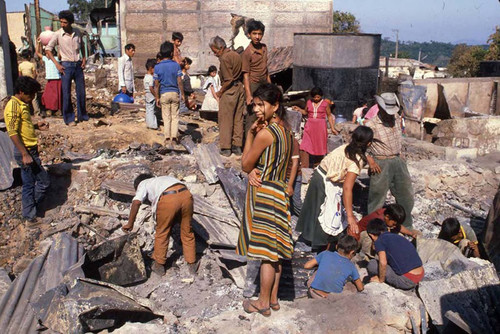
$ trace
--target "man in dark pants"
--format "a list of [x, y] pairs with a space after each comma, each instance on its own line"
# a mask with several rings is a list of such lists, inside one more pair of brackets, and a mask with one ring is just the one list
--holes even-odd
[[272, 83], [268, 72], [267, 63], [268, 50], [266, 45], [261, 42], [265, 29], [264, 23], [253, 20], [247, 23], [247, 32], [250, 37], [251, 42], [242, 54], [242, 67], [245, 90], [247, 112], [245, 116], [245, 135], [257, 118], [253, 110], [253, 94], [260, 85], [264, 83]]
[[374, 140], [367, 152], [367, 158], [370, 168], [371, 175], [368, 202], [368, 212], [372, 212], [384, 206], [388, 190], [390, 190], [397, 203], [403, 207], [406, 213], [406, 218], [403, 224], [407, 229], [412, 229], [412, 218], [411, 214], [414, 204], [414, 196], [411, 179], [405, 160], [401, 156], [402, 141], [401, 120], [398, 114], [399, 108], [399, 104], [396, 94], [392, 93], [384, 93], [379, 96], [375, 95], [379, 108], [378, 115], [364, 124], [374, 130]]
[[[87, 121], [89, 117], [86, 111], [86, 105], [85, 82], [83, 70], [86, 63], [84, 43], [80, 32], [72, 27], [74, 20], [74, 16], [71, 11], [66, 10], [59, 12], [59, 17], [61, 28], [54, 33], [46, 48], [48, 58], [52, 60], [61, 74], [62, 84], [63, 110], [63, 117], [66, 124], [75, 126], [75, 116], [71, 101], [71, 81], [75, 80], [77, 100], [77, 121]], [[52, 51], [57, 44], [61, 63], [54, 58]]]
[[217, 36], [210, 40], [209, 46], [214, 53], [219, 59], [220, 63], [220, 76], [222, 84], [221, 89], [217, 92], [217, 96], [220, 97], [218, 119], [220, 133], [219, 137], [220, 153], [225, 156], [229, 156], [233, 153], [240, 156], [243, 153], [241, 149], [243, 141], [243, 112], [245, 107], [244, 92], [244, 88], [241, 81], [242, 71], [242, 64], [241, 57], [234, 51], [227, 48], [224, 40], [221, 37]]

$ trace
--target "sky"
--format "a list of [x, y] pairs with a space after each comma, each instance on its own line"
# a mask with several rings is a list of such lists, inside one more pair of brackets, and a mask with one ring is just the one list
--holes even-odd
[[366, 33], [381, 33], [383, 38], [388, 37], [392, 40], [396, 41], [396, 34], [393, 30], [399, 30], [399, 41], [416, 41], [420, 42], [431, 41], [474, 44], [485, 44], [489, 36], [495, 32], [495, 25], [500, 25], [500, 0], [494, 0], [360, 0], [334, 0], [334, 10], [347, 11], [355, 15], [360, 23], [362, 31]]
[[[397, 34], [392, 30], [399, 29], [399, 41], [433, 41], [456, 43], [485, 44], [488, 38], [495, 30], [495, 25], [500, 25], [500, 0], [362, 0], [333, 0], [334, 10], [348, 11], [354, 14], [360, 23], [362, 31], [368, 33], [381, 33], [385, 37], [395, 40]], [[41, 7], [55, 13], [68, 8], [67, 0], [40, 0]], [[6, 0], [7, 11], [18, 11], [23, 10], [25, 1], [15, 0]]]

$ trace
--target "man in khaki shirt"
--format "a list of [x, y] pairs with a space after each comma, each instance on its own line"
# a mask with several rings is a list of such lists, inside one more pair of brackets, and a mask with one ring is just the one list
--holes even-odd
[[242, 64], [241, 57], [234, 51], [227, 48], [224, 40], [220, 36], [213, 37], [209, 44], [210, 48], [219, 59], [220, 63], [220, 76], [222, 84], [221, 88], [216, 94], [220, 98], [218, 119], [220, 135], [219, 136], [219, 142], [221, 154], [225, 156], [230, 156], [232, 152], [237, 155], [241, 155], [241, 149], [243, 141], [243, 126], [244, 96], [244, 89], [241, 81], [242, 71]]
[[[77, 122], [88, 121], [89, 117], [86, 110], [86, 105], [85, 82], [83, 70], [86, 64], [85, 49], [81, 33], [72, 27], [74, 20], [74, 16], [72, 12], [68, 10], [64, 10], [59, 13], [61, 28], [55, 32], [52, 37], [46, 48], [48, 58], [52, 60], [58, 70], [61, 74], [62, 85], [63, 115], [64, 120], [67, 125], [76, 125], [75, 120], [75, 116], [71, 101], [71, 81], [75, 81], [77, 100]], [[58, 50], [61, 61], [60, 64], [54, 57], [52, 50], [58, 45]]]

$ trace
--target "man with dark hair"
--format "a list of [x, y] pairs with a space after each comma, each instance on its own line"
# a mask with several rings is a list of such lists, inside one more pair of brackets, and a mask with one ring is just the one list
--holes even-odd
[[184, 97], [184, 92], [182, 82], [182, 70], [178, 63], [172, 60], [174, 46], [171, 42], [165, 41], [160, 47], [160, 51], [162, 58], [161, 62], [156, 65], [154, 69], [155, 89], [156, 94], [157, 106], [161, 106], [163, 122], [164, 122], [165, 146], [172, 146], [171, 140], [178, 144], [178, 131], [180, 95]]
[[151, 270], [161, 276], [165, 275], [165, 265], [167, 258], [167, 254], [171, 229], [174, 224], [180, 223], [180, 231], [184, 257], [191, 274], [195, 275], [199, 264], [196, 260], [196, 250], [195, 237], [192, 230], [191, 221], [193, 213], [193, 199], [191, 193], [183, 183], [175, 178], [168, 176], [155, 177], [150, 174], [141, 174], [134, 181], [134, 186], [136, 194], [132, 202], [128, 223], [121, 228], [126, 232], [132, 231], [137, 214], [141, 204], [147, 199], [152, 205], [152, 209], [153, 217], [156, 221], [156, 230], [153, 257], [154, 261]]
[[[72, 12], [68, 10], [64, 10], [59, 13], [59, 20], [62, 28], [55, 32], [52, 37], [46, 48], [46, 53], [49, 59], [53, 61], [56, 67], [61, 74], [62, 85], [63, 113], [64, 122], [68, 125], [76, 126], [75, 116], [71, 101], [71, 86], [72, 80], [75, 80], [77, 100], [77, 121], [87, 121], [89, 117], [86, 110], [86, 103], [85, 82], [83, 70], [85, 68], [86, 60], [85, 48], [80, 31], [72, 27], [74, 20], [74, 16]], [[52, 51], [58, 45], [58, 51], [61, 62], [59, 63], [55, 58]]]
[[[43, 167], [39, 158], [38, 143], [34, 125], [31, 118], [29, 106], [38, 91], [40, 91], [40, 85], [35, 79], [21, 75], [16, 81], [14, 88], [14, 95], [6, 105], [4, 111], [4, 116], [8, 133], [14, 145], [14, 156], [16, 161], [21, 168], [21, 177], [23, 182], [22, 197], [22, 216], [29, 222], [34, 222], [36, 218], [38, 206], [42, 201], [50, 184], [49, 176]], [[36, 124], [40, 130], [44, 130], [48, 128], [48, 123], [40, 121]]]
[[134, 75], [134, 69], [133, 65], [132, 58], [135, 54], [135, 45], [128, 43], [124, 48], [124, 55], [118, 59], [118, 71], [119, 91], [132, 97], [135, 92]]
[[230, 156], [232, 152], [237, 155], [243, 154], [241, 149], [243, 142], [243, 122], [244, 100], [244, 89], [241, 81], [242, 71], [242, 64], [241, 57], [234, 51], [227, 48], [224, 40], [221, 37], [217, 36], [210, 40], [209, 45], [213, 53], [219, 58], [220, 64], [220, 76], [222, 84], [221, 89], [215, 94], [220, 98], [219, 105], [218, 121], [220, 134], [219, 137], [220, 153], [225, 156]]
[[245, 116], [245, 134], [246, 134], [256, 119], [252, 106], [253, 94], [258, 87], [260, 85], [267, 82], [272, 83], [268, 72], [267, 63], [268, 52], [266, 44], [261, 43], [265, 30], [263, 22], [252, 20], [246, 24], [248, 36], [250, 36], [251, 42], [242, 54], [242, 66], [243, 78], [245, 89], [247, 112]]
[[396, 288], [404, 290], [414, 289], [424, 276], [424, 271], [421, 260], [415, 248], [410, 242], [400, 235], [392, 233], [388, 233], [386, 223], [380, 219], [374, 219], [368, 223], [367, 232], [374, 243], [375, 250], [378, 256], [378, 260], [372, 259], [369, 263], [367, 269], [371, 277], [371, 282], [386, 283]]
[[356, 267], [351, 261], [357, 251], [359, 246], [355, 238], [351, 236], [347, 235], [340, 238], [337, 244], [337, 249], [335, 253], [328, 250], [321, 252], [313, 259], [307, 262], [304, 266], [305, 269], [312, 269], [318, 265], [318, 270], [308, 282], [309, 291], [308, 292], [310, 298], [317, 299], [325, 298], [331, 293], [342, 293], [345, 285], [348, 280], [352, 281], [358, 291], [363, 291], [364, 287]]
[[182, 63], [183, 58], [182, 58], [180, 49], [179, 49], [183, 42], [184, 37], [182, 33], [178, 32], [173, 32], [172, 35], [172, 42], [174, 46], [173, 60], [177, 62], [180, 66]]
[[383, 93], [379, 96], [375, 95], [379, 110], [378, 114], [364, 124], [374, 131], [374, 140], [367, 152], [367, 158], [369, 165], [371, 174], [368, 200], [368, 212], [373, 212], [384, 205], [389, 189], [395, 198], [397, 203], [403, 207], [406, 213], [406, 218], [403, 224], [406, 228], [412, 229], [412, 217], [411, 213], [414, 205], [414, 197], [412, 184], [410, 175], [407, 168], [406, 162], [401, 156], [402, 141], [401, 120], [398, 114], [400, 106], [397, 96], [393, 93]]

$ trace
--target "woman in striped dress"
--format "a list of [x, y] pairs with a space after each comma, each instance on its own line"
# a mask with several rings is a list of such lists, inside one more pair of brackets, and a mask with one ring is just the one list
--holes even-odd
[[281, 125], [286, 111], [282, 106], [282, 93], [276, 85], [270, 84], [263, 84], [254, 92], [254, 110], [257, 116], [257, 120], [252, 126], [248, 133], [242, 158], [242, 170], [248, 173], [257, 173], [259, 177], [258, 182], [252, 181], [256, 178], [249, 178], [244, 219], [240, 232], [237, 253], [253, 259], [261, 260], [260, 277], [260, 294], [258, 300], [245, 300], [243, 304], [244, 310], [249, 313], [257, 312], [265, 316], [270, 316], [272, 310], [279, 310], [278, 295], [278, 287], [282, 269], [281, 260], [292, 258], [293, 249], [289, 207], [289, 200], [285, 190], [287, 186], [285, 180], [288, 163], [291, 159], [293, 138], [290, 132]]

